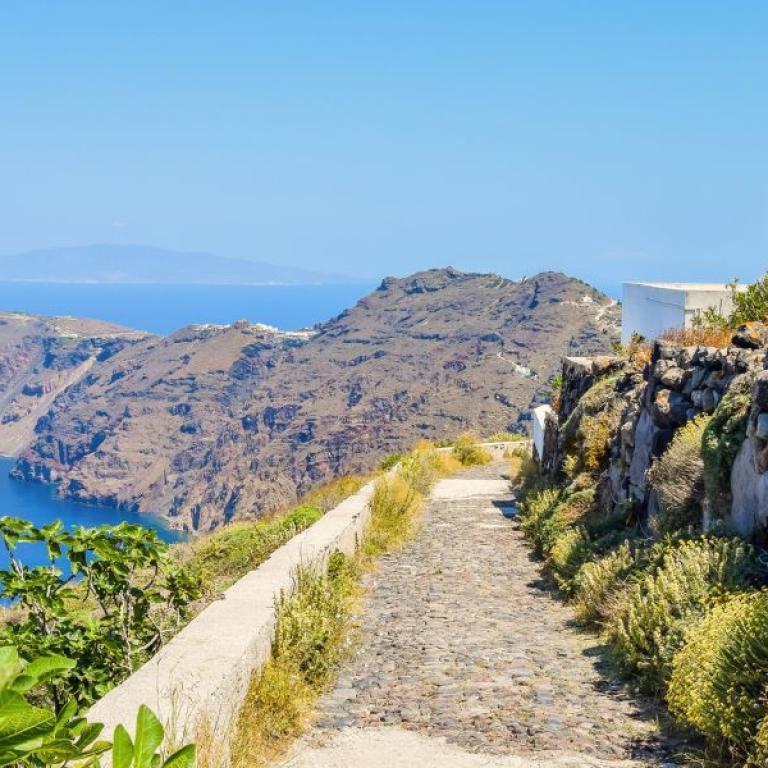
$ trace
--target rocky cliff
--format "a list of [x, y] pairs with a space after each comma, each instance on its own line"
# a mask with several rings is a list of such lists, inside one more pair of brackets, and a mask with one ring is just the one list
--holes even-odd
[[337, 474], [369, 470], [386, 454], [419, 440], [451, 437], [468, 428], [481, 433], [524, 428], [528, 406], [544, 397], [562, 354], [593, 354], [607, 351], [618, 335], [618, 310], [613, 302], [584, 283], [555, 272], [515, 282], [493, 275], [466, 274], [450, 269], [425, 271], [403, 279], [389, 278], [356, 305], [308, 334], [286, 334], [258, 325], [188, 327], [166, 338], [145, 338], [100, 363], [55, 399], [36, 427], [36, 438], [19, 459], [15, 473], [22, 478], [58, 483], [60, 492], [73, 498], [99, 500], [167, 515], [174, 526], [203, 531], [233, 518], [261, 515], [295, 499], [297, 495]]
[[144, 338], [145, 334], [105, 322], [65, 317], [46, 317], [15, 313], [0, 313], [0, 455], [14, 455], [23, 449], [34, 437], [34, 428], [38, 418], [47, 411], [56, 396], [69, 386], [80, 380], [94, 364], [100, 364], [126, 347]]

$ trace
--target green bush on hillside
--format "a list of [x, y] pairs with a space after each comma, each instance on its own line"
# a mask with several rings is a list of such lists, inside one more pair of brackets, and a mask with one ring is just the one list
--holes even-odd
[[567, 594], [571, 594], [574, 589], [574, 578], [582, 566], [592, 557], [592, 548], [589, 535], [582, 526], [568, 527], [554, 539], [547, 558], [547, 565], [551, 570], [559, 587]]
[[383, 471], [387, 471], [391, 469], [399, 463], [403, 458], [403, 454], [400, 452], [395, 452], [386, 456], [379, 464], [379, 470]]
[[585, 621], [603, 623], [610, 618], [617, 594], [623, 589], [629, 576], [637, 566], [637, 558], [628, 541], [624, 541], [616, 550], [597, 560], [585, 563], [575, 575], [573, 589], [576, 599], [575, 607], [579, 618]]
[[663, 691], [670, 673], [673, 656], [682, 645], [686, 629], [709, 609], [720, 596], [744, 588], [751, 583], [756, 571], [756, 560], [752, 548], [741, 540], [702, 538], [695, 540], [684, 540], [668, 547], [659, 566], [648, 571], [628, 588], [607, 628], [620, 664], [626, 672], [638, 676], [646, 689]]
[[700, 527], [702, 518], [702, 504], [704, 492], [704, 463], [702, 457], [702, 439], [710, 419], [706, 414], [693, 419], [678, 430], [665, 452], [653, 463], [649, 475], [649, 483], [657, 492], [660, 505], [659, 515], [656, 524], [662, 534], [690, 527]]

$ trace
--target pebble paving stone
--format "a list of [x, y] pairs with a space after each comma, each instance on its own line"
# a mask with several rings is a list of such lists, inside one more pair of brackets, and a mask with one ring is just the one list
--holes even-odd
[[[505, 462], [467, 470], [438, 484], [425, 507], [420, 532], [403, 549], [383, 556], [376, 571], [367, 577], [367, 596], [361, 605], [359, 649], [343, 669], [333, 690], [321, 698], [314, 727], [296, 746], [286, 763], [293, 768], [320, 768], [350, 765], [373, 768], [433, 764], [419, 752], [418, 744], [433, 744], [425, 752], [438, 766], [599, 765], [670, 765], [667, 749], [656, 734], [654, 713], [628, 694], [619, 682], [606, 676], [598, 639], [574, 624], [572, 610], [553, 596], [539, 564], [533, 558], [513, 517], [514, 503], [505, 474]], [[360, 744], [369, 744], [378, 758], [364, 760]]]

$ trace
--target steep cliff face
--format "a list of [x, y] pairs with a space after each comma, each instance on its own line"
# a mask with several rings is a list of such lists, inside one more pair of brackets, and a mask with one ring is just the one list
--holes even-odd
[[[658, 342], [654, 345], [650, 361], [643, 369], [625, 359], [607, 357], [563, 360], [563, 387], [558, 415], [560, 425], [557, 457], [547, 457], [550, 466], [563, 467], [567, 457], [584, 450], [583, 419], [598, 417], [607, 427], [606, 461], [598, 480], [598, 501], [606, 516], [624, 510], [652, 522], [659, 511], [659, 495], [648, 473], [654, 462], [662, 456], [680, 429], [701, 413], [712, 417], [703, 450], [709, 490], [701, 500], [702, 514], [701, 524], [706, 528], [719, 520], [739, 535], [765, 542], [768, 537], [768, 375], [765, 349], [690, 347]], [[590, 401], [595, 405], [587, 417]]]
[[61, 317], [45, 317], [14, 313], [0, 313], [0, 455], [13, 455], [22, 450], [34, 437], [34, 427], [37, 420], [48, 408], [56, 396], [67, 387], [81, 379], [93, 365], [103, 361], [147, 335], [100, 321]]
[[36, 427], [37, 437], [18, 462], [17, 475], [59, 484], [60, 492], [79, 499], [97, 499], [168, 515], [173, 525], [203, 531], [235, 517], [258, 516], [291, 501], [312, 486], [340, 473], [370, 470], [384, 454], [409, 446], [416, 440], [450, 437], [467, 428], [486, 433], [507, 429], [523, 429], [528, 406], [542, 398], [563, 354], [605, 353], [618, 334], [618, 310], [610, 300], [582, 282], [551, 272], [520, 282], [444, 269], [423, 272], [404, 279], [387, 278], [379, 289], [309, 335], [284, 334], [261, 326], [192, 327], [164, 339], [148, 339], [111, 357], [58, 397]]

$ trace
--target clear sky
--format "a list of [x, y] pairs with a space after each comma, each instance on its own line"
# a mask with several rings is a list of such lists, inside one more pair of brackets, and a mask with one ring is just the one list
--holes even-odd
[[759, 275], [768, 263], [768, 2], [574, 0], [514, 2], [396, 0], [229, 2], [7, 0], [0, 16], [0, 253], [97, 242], [144, 243], [373, 277], [441, 265], [519, 276], [547, 268], [561, 269], [604, 286], [630, 278], [715, 280]]

